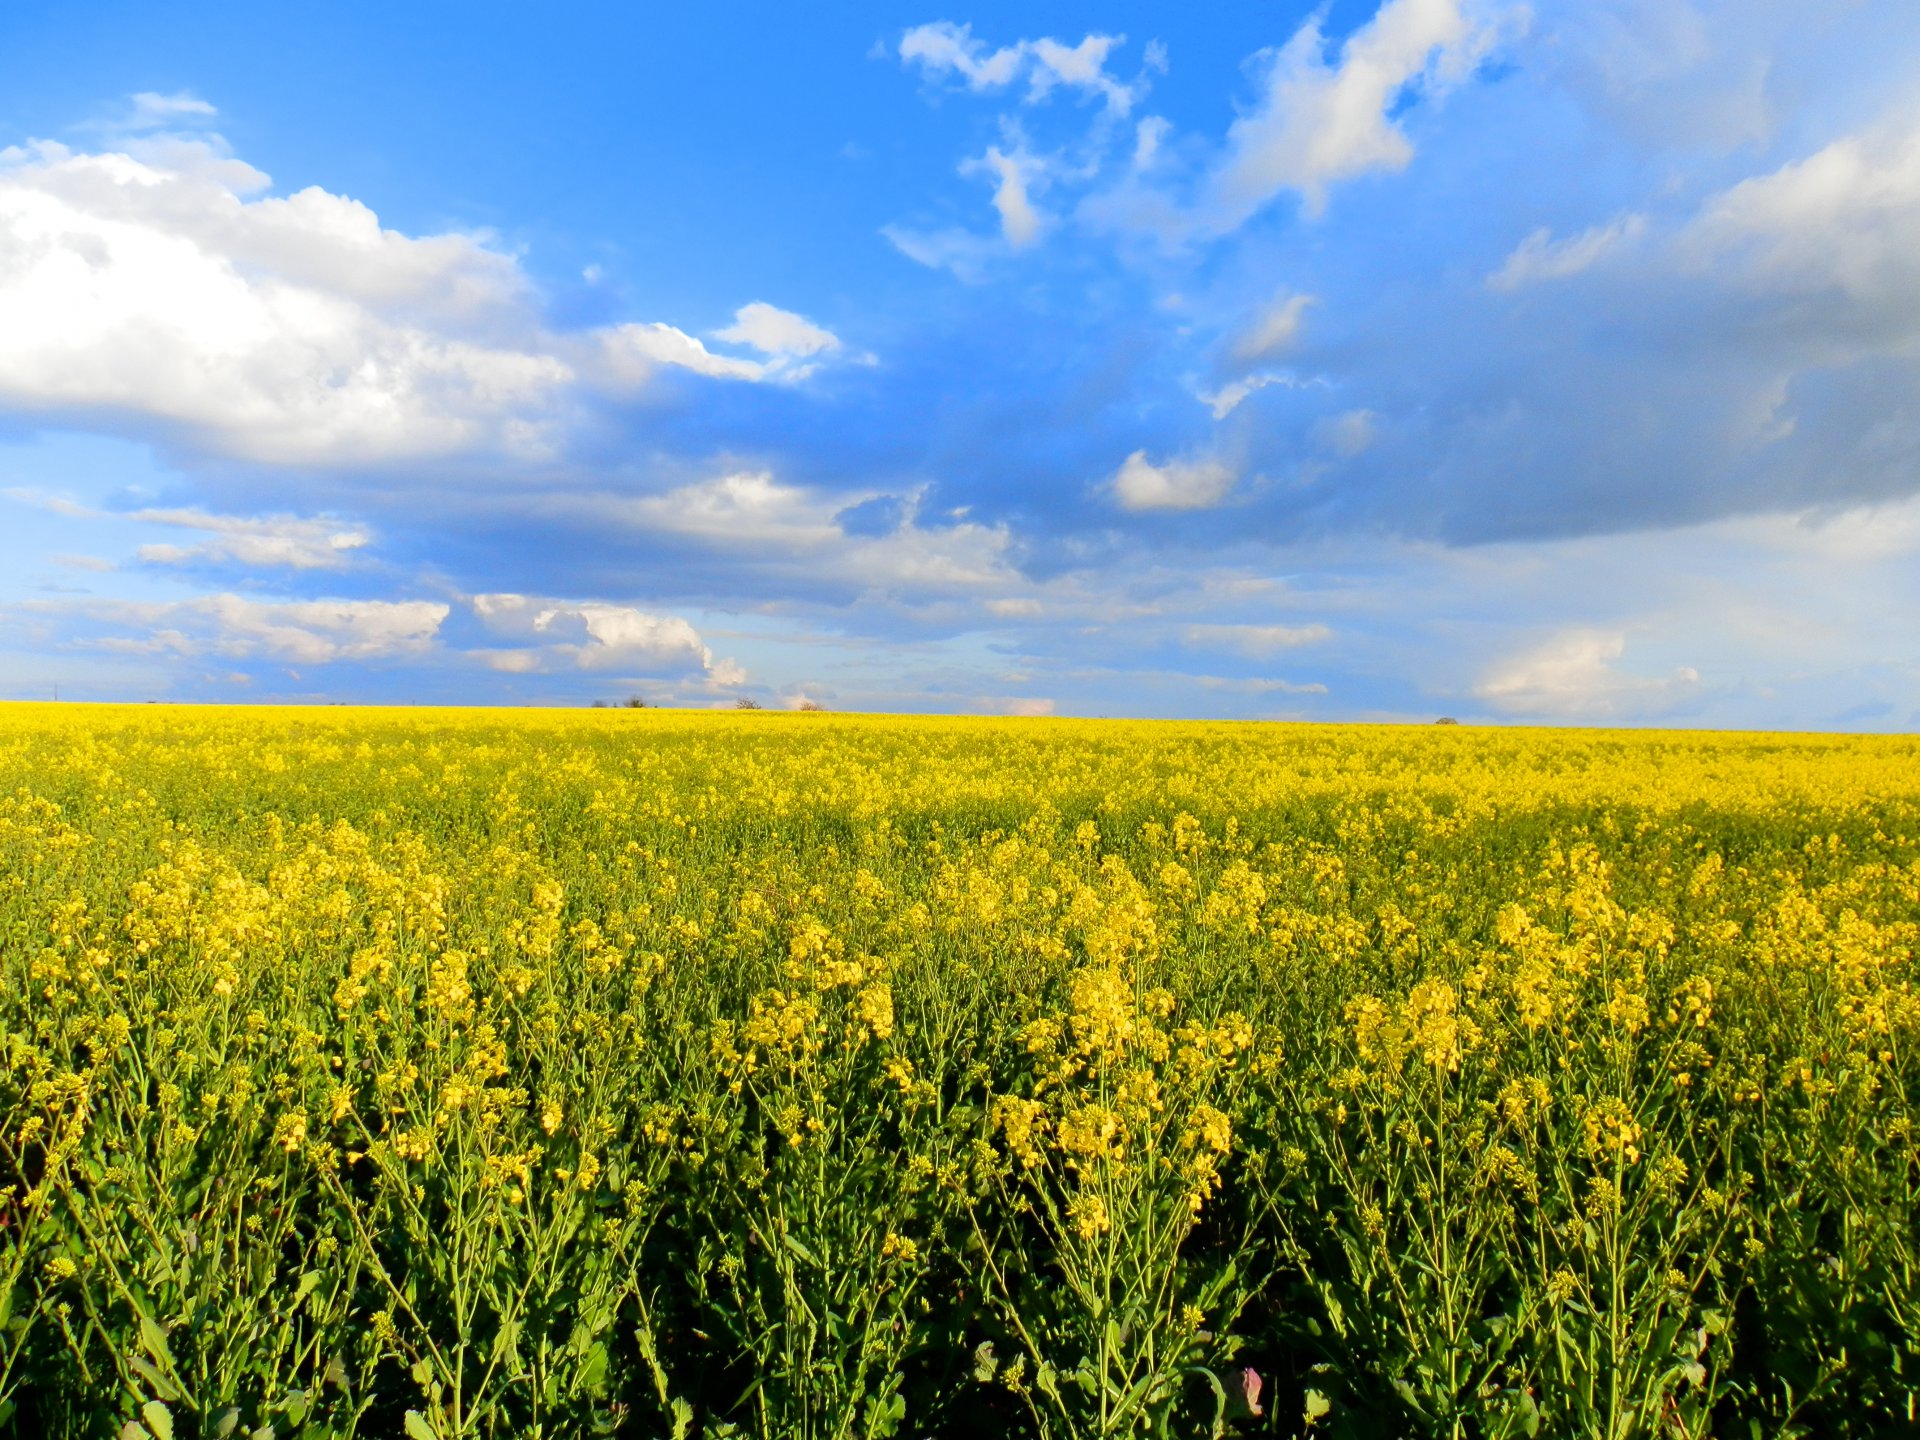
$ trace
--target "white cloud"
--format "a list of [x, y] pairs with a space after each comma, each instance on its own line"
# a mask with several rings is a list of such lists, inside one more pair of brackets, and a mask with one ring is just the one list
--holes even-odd
[[1614, 668], [1627, 649], [1623, 631], [1577, 628], [1562, 631], [1543, 644], [1496, 665], [1475, 688], [1474, 694], [1496, 709], [1509, 714], [1569, 720], [1634, 718], [1664, 709], [1694, 691], [1701, 677], [1692, 667], [1679, 667], [1665, 677], [1639, 676]]
[[484, 451], [532, 457], [550, 454], [571, 419], [575, 390], [583, 380], [628, 387], [671, 365], [722, 380], [760, 381], [802, 378], [793, 358], [832, 350], [833, 336], [761, 301], [741, 309], [734, 328], [774, 345], [763, 362], [720, 356], [668, 324], [622, 325], [570, 339], [550, 334], [521, 263], [480, 235], [410, 236], [384, 227], [365, 204], [315, 187], [273, 197], [267, 177], [229, 154], [221, 137], [151, 128], [213, 113], [193, 96], [141, 95], [134, 103], [147, 132], [96, 154], [45, 142], [0, 150], [0, 409], [45, 413], [84, 412], [165, 422], [203, 449], [265, 463], [348, 464]]
[[1300, 381], [1288, 374], [1261, 373], [1248, 376], [1226, 383], [1213, 391], [1198, 391], [1195, 396], [1209, 407], [1215, 420], [1221, 420], [1231, 413], [1247, 398], [1262, 389], [1275, 385], [1296, 388]]
[[[344, 568], [353, 552], [370, 544], [371, 536], [363, 527], [324, 517], [273, 515], [252, 517], [214, 514], [195, 509], [146, 508], [127, 511], [105, 511], [25, 487], [12, 487], [0, 492], [10, 499], [69, 519], [124, 524], [129, 522], [178, 528], [206, 533], [213, 538], [188, 546], [159, 543], [140, 546], [137, 555], [145, 563], [175, 565], [229, 562], [260, 567], [283, 567], [301, 570]], [[115, 568], [102, 560], [100, 569]]]
[[419, 655], [432, 647], [450, 607], [442, 603], [422, 601], [328, 600], [273, 602], [220, 593], [189, 601], [157, 603], [103, 602], [58, 606], [39, 604], [21, 608], [78, 618], [110, 632], [90, 642], [94, 647], [135, 654], [218, 655], [233, 659], [260, 658], [302, 665]]
[[1009, 562], [1011, 536], [1005, 528], [969, 522], [933, 527], [919, 524], [917, 496], [907, 497], [905, 519], [886, 535], [848, 534], [835, 518], [850, 505], [881, 496], [828, 494], [782, 483], [769, 472], [737, 472], [690, 484], [660, 495], [595, 507], [609, 519], [655, 534], [682, 535], [729, 556], [735, 564], [784, 583], [844, 582], [874, 592], [923, 596], [1006, 592], [1021, 580]]
[[1056, 88], [1064, 87], [1102, 96], [1108, 109], [1118, 116], [1126, 115], [1144, 87], [1125, 85], [1106, 72], [1106, 60], [1125, 37], [1089, 34], [1073, 47], [1051, 38], [1024, 40], [992, 51], [972, 35], [970, 26], [937, 21], [905, 31], [897, 47], [901, 61], [935, 79], [960, 78], [971, 91], [1002, 90], [1024, 75], [1028, 86], [1026, 100], [1030, 104], [1044, 99]]
[[1202, 509], [1217, 506], [1227, 497], [1237, 478], [1232, 469], [1216, 459], [1171, 460], [1160, 466], [1149, 461], [1144, 450], [1137, 450], [1130, 455], [1109, 482], [1115, 499], [1121, 508], [1131, 511], [1159, 509]]
[[1546, 227], [1534, 230], [1508, 255], [1501, 268], [1487, 277], [1486, 284], [1493, 290], [1507, 292], [1544, 281], [1564, 279], [1586, 270], [1610, 253], [1639, 238], [1646, 229], [1645, 216], [1631, 214], [1556, 242]]
[[698, 339], [670, 325], [656, 322], [619, 324], [597, 333], [598, 351], [596, 372], [617, 384], [627, 386], [645, 385], [664, 366], [680, 367], [711, 378], [757, 381], [768, 377], [771, 367], [765, 363], [714, 354]]
[[349, 200], [311, 190], [285, 200], [246, 200], [206, 147], [166, 169], [121, 154], [85, 155], [45, 146], [0, 153], [0, 312], [0, 403], [27, 410], [104, 410], [136, 413], [181, 423], [227, 453], [268, 461], [352, 460], [443, 453], [484, 444], [523, 450], [570, 370], [555, 357], [457, 334], [448, 321], [510, 300], [517, 270], [466, 236], [416, 241], [380, 229], [369, 211]]
[[720, 684], [742, 684], [746, 675], [732, 661], [717, 661], [692, 625], [679, 616], [653, 614], [632, 607], [594, 601], [572, 602], [503, 593], [475, 595], [470, 602], [474, 615], [491, 634], [523, 643], [517, 648], [474, 652], [494, 669], [523, 672], [546, 668], [549, 659], [569, 668], [651, 674], [700, 673]]
[[1238, 362], [1251, 363], [1274, 357], [1289, 349], [1298, 337], [1306, 309], [1318, 302], [1313, 295], [1284, 292], [1267, 305], [1231, 343], [1230, 353]]
[[957, 169], [962, 176], [984, 175], [995, 184], [991, 202], [999, 218], [999, 239], [957, 228], [927, 231], [891, 224], [882, 227], [881, 234], [906, 257], [929, 268], [946, 269], [969, 284], [983, 279], [989, 262], [1033, 245], [1051, 221], [1033, 202], [1032, 192], [1048, 182], [1048, 162], [1028, 151], [1015, 128], [1009, 128], [1011, 150], [992, 145], [983, 155], [964, 160]]
[[1171, 123], [1162, 116], [1147, 116], [1140, 121], [1136, 128], [1135, 145], [1130, 164], [1135, 174], [1142, 174], [1152, 169], [1159, 158], [1166, 140], [1171, 131]]
[[713, 333], [713, 338], [729, 343], [744, 344], [765, 354], [778, 357], [808, 357], [837, 350], [841, 343], [836, 335], [798, 315], [759, 300], [738, 308], [732, 325]]
[[536, 673], [541, 669], [542, 657], [538, 650], [530, 648], [513, 649], [483, 650], [469, 652], [497, 672], [516, 674]]
[[155, 564], [181, 564], [230, 562], [259, 567], [286, 567], [294, 569], [336, 569], [345, 566], [352, 551], [366, 546], [372, 537], [363, 529], [329, 520], [281, 515], [252, 518], [209, 514], [194, 510], [147, 510], [131, 512], [127, 519], [206, 532], [213, 538], [191, 546], [156, 544], [141, 546], [137, 554], [142, 561]]
[[1310, 214], [1322, 210], [1329, 184], [1372, 172], [1401, 170], [1412, 160], [1412, 145], [1391, 116], [1396, 103], [1410, 88], [1436, 95], [1468, 76], [1499, 39], [1503, 23], [1516, 23], [1526, 12], [1512, 7], [1481, 17], [1472, 0], [1390, 0], [1342, 43], [1337, 63], [1329, 63], [1319, 15], [1309, 20], [1281, 48], [1267, 53], [1263, 90], [1255, 107], [1230, 127], [1226, 154], [1214, 178], [1217, 229], [1234, 228], [1285, 189], [1300, 193]]
[[168, 95], [154, 92], [138, 92], [131, 97], [134, 123], [141, 126], [151, 126], [172, 123], [184, 118], [212, 118], [218, 114], [215, 106], [185, 91]]
[[1330, 638], [1332, 631], [1324, 624], [1312, 623], [1306, 625], [1200, 624], [1187, 627], [1183, 636], [1185, 645], [1196, 648], [1228, 650], [1258, 658], [1307, 645], [1320, 643]]
[[1702, 269], [1723, 277], [1731, 263], [1745, 283], [1760, 289], [1794, 295], [1831, 295], [1852, 302], [1874, 321], [1910, 332], [1920, 327], [1920, 129], [1898, 129], [1840, 139], [1801, 160], [1733, 186], [1709, 200], [1679, 239], [1680, 253]]
[[1900, 501], [1841, 510], [1740, 517], [1722, 522], [1718, 528], [1729, 539], [1754, 545], [1768, 554], [1806, 563], [1815, 568], [1829, 567], [1857, 576], [1863, 568], [1920, 557], [1920, 498], [1910, 497]]
[[1038, 238], [1043, 222], [1027, 194], [1031, 160], [1020, 153], [1008, 154], [991, 146], [982, 158], [963, 169], [982, 169], [998, 179], [992, 202], [1000, 217], [1002, 233], [1008, 244], [1015, 249], [1025, 248]]

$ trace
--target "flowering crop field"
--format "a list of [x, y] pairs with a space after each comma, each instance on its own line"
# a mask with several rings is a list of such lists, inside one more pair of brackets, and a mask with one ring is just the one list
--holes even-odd
[[1920, 993], [1920, 743], [1914, 739], [669, 713], [17, 706], [0, 714], [0, 1431], [32, 1436], [827, 1437], [1888, 1435], [1913, 1432], [1920, 1379]]

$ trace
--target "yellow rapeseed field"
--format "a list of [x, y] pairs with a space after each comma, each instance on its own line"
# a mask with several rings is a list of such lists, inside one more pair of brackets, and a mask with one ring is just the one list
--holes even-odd
[[0, 1044], [0, 1431], [26, 1436], [827, 1437], [1884, 1435], [1913, 1432], [1920, 1379], [1920, 1058], [1920, 744], [1915, 739], [672, 713], [20, 706], [0, 708]]

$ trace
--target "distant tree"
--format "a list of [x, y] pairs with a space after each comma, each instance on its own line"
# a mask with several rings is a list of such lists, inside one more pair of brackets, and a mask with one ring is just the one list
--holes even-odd
[[757, 710], [761, 708], [759, 702], [747, 696], [738, 696], [735, 702], [735, 708], [739, 710]]
[[641, 697], [637, 695], [631, 695], [624, 701], [624, 708], [633, 709], [637, 709], [646, 708], [647, 702]]
[[1450, 716], [1443, 716], [1436, 719], [1435, 724], [1440, 725], [1455, 725], [1459, 724], [1458, 720]]
[[802, 712], [819, 712], [824, 709], [820, 704], [810, 698], [803, 697], [799, 702], [796, 708]]
[[608, 708], [608, 702], [603, 699], [594, 699], [591, 703], [591, 708], [601, 709]]

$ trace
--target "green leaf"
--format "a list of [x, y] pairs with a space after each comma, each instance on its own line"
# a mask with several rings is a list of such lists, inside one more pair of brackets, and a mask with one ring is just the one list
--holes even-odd
[[132, 1357], [134, 1364], [154, 1388], [160, 1400], [177, 1402], [185, 1400], [186, 1396], [176, 1377], [176, 1367], [169, 1348], [167, 1331], [147, 1313], [140, 1312], [138, 1326], [140, 1344], [152, 1358], [152, 1367], [142, 1365], [137, 1357]]
[[169, 1348], [166, 1330], [149, 1315], [143, 1312], [139, 1315], [138, 1327], [141, 1344], [155, 1360], [171, 1368], [173, 1363]]
[[128, 1363], [148, 1384], [160, 1398], [177, 1400], [182, 1398], [177, 1386], [151, 1362], [140, 1356], [128, 1356]]
[[1332, 1401], [1316, 1389], [1308, 1389], [1305, 1393], [1304, 1417], [1309, 1426], [1329, 1414], [1332, 1408]]
[[606, 1345], [596, 1340], [589, 1350], [579, 1378], [579, 1387], [591, 1394], [597, 1394], [604, 1388], [609, 1368], [609, 1355]]
[[906, 1416], [906, 1404], [904, 1396], [896, 1392], [883, 1403], [870, 1398], [866, 1407], [865, 1434], [874, 1437], [886, 1437], [895, 1434]]
[[659, 1361], [653, 1333], [651, 1326], [643, 1323], [634, 1332], [638, 1348], [652, 1378], [659, 1401], [664, 1405], [668, 1402], [669, 1390], [668, 1379]]
[[1537, 1437], [1540, 1432], [1542, 1419], [1538, 1404], [1530, 1393], [1522, 1391], [1520, 1397], [1518, 1407], [1522, 1416], [1521, 1423], [1523, 1433], [1529, 1437]]
[[980, 1343], [974, 1350], [973, 1378], [980, 1383], [989, 1383], [994, 1379], [999, 1368], [999, 1363], [992, 1341], [988, 1340]]
[[510, 1372], [518, 1372], [518, 1348], [521, 1328], [517, 1321], [509, 1320], [502, 1324], [496, 1334], [492, 1350], [492, 1358], [495, 1363], [504, 1363], [508, 1365]]
[[151, 1400], [142, 1406], [141, 1414], [148, 1428], [157, 1440], [173, 1440], [174, 1432], [172, 1417], [168, 1407], [160, 1400]]
[[217, 1419], [214, 1432], [217, 1440], [226, 1440], [237, 1429], [241, 1419], [241, 1412], [237, 1406], [229, 1406]]
[[672, 1440], [688, 1440], [694, 1419], [694, 1413], [690, 1404], [683, 1398], [675, 1397], [671, 1405], [671, 1412], [673, 1419]]
[[409, 1440], [438, 1440], [436, 1432], [421, 1413], [416, 1410], [407, 1410], [404, 1419], [404, 1428]]

